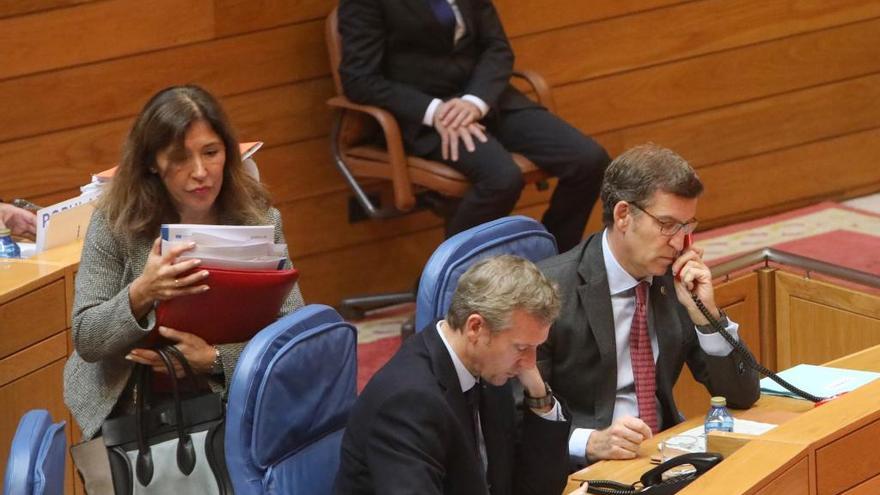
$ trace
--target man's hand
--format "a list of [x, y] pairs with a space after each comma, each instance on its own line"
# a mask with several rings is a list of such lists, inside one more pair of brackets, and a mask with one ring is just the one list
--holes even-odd
[[485, 133], [485, 127], [478, 123], [474, 123], [455, 129], [444, 126], [435, 116], [435, 128], [441, 138], [441, 155], [444, 160], [458, 161], [459, 155], [459, 147], [462, 142], [465, 148], [468, 152], [473, 152], [476, 148], [474, 142], [475, 137], [481, 142], [485, 143], [488, 139]]
[[591, 460], [610, 459], [631, 459], [637, 457], [639, 446], [643, 441], [652, 437], [651, 429], [640, 418], [626, 416], [619, 419], [606, 429], [593, 431], [589, 438], [586, 450], [587, 457]]
[[482, 116], [480, 109], [472, 102], [459, 98], [453, 98], [442, 103], [438, 108], [435, 115], [435, 125], [438, 120], [446, 128], [457, 129], [461, 127], [465, 127], [480, 120]]
[[9, 204], [0, 203], [0, 224], [10, 229], [13, 235], [27, 238], [33, 240], [36, 234], [36, 217], [33, 212], [19, 208]]
[[[531, 367], [523, 369], [518, 373], [517, 377], [528, 395], [537, 398], [546, 396], [546, 388], [545, 383], [539, 371], [535, 365]], [[532, 409], [538, 414], [548, 413], [552, 408], [552, 404], [540, 409]]]
[[674, 283], [677, 297], [680, 303], [685, 306], [695, 325], [707, 325], [708, 321], [697, 307], [692, 298], [692, 294], [696, 295], [715, 318], [721, 318], [715, 302], [711, 271], [702, 260], [703, 250], [695, 246], [691, 246], [679, 256], [672, 265], [672, 272], [676, 275]]

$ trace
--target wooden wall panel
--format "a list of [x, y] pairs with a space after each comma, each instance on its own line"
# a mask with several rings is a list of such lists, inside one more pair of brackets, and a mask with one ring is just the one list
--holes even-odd
[[593, 1], [549, 0], [496, 0], [494, 3], [509, 37], [552, 30], [567, 26], [592, 23], [598, 20], [612, 18], [674, 4], [685, 3], [693, 0], [637, 0]]
[[[719, 52], [680, 61], [620, 73], [580, 83], [566, 85], [556, 90], [554, 96], [561, 114], [582, 129], [592, 133], [621, 128], [772, 95], [880, 71], [880, 60], [872, 47], [880, 44], [880, 19], [852, 24], [820, 32], [804, 34], [739, 49]], [[744, 66], [750, 70], [737, 70]]]
[[67, 7], [97, 1], [95, 0], [4, 0], [0, 5], [0, 18], [30, 14], [48, 11], [59, 8]]
[[874, 128], [880, 120], [880, 73], [826, 84], [769, 97], [665, 119], [641, 125], [631, 126], [594, 136], [614, 155], [637, 144], [651, 141], [675, 150], [687, 158], [691, 165], [698, 168], [706, 165], [738, 159], [835, 137], [840, 135]]
[[828, 2], [824, 0], [789, 2], [758, 0], [711, 0], [688, 3], [612, 19], [599, 23], [587, 23], [516, 39], [513, 44], [519, 65], [540, 70], [554, 86], [709, 53], [718, 52], [855, 21], [880, 15], [880, 4], [858, 0]]
[[[186, 46], [4, 81], [0, 82], [0, 107], [5, 108], [4, 125], [0, 130], [0, 141], [99, 122], [136, 114], [152, 94], [167, 85], [191, 82], [200, 83], [220, 97], [328, 74], [321, 22], [312, 22]], [[29, 102], [24, 106], [13, 102]]]
[[[0, 5], [0, 41], [17, 49], [0, 53], [0, 197], [22, 196], [49, 203], [74, 195], [91, 173], [117, 162], [122, 140], [134, 116], [150, 95], [165, 85], [199, 82], [220, 97], [242, 139], [267, 142], [257, 157], [265, 181], [283, 213], [295, 261], [318, 276], [304, 275], [303, 286], [308, 301], [333, 303], [358, 291], [408, 288], [442, 234], [442, 221], [426, 211], [390, 221], [347, 223], [348, 192], [330, 159], [327, 138], [331, 119], [324, 102], [332, 93], [323, 38], [323, 19], [336, 3], [332, 0], [200, 0], [184, 3], [161, 0], [10, 0]], [[550, 79], [562, 116], [598, 139], [613, 155], [649, 139], [677, 150], [699, 168], [708, 188], [699, 215], [703, 226], [712, 226], [818, 200], [880, 190], [880, 169], [872, 165], [880, 147], [880, 62], [873, 47], [880, 46], [880, 0], [777, 0], [495, 0], [520, 65], [538, 70]], [[368, 281], [347, 271], [363, 260], [381, 260], [397, 267]], [[550, 193], [526, 191], [517, 210], [539, 218]], [[590, 229], [599, 228], [598, 210], [591, 218]], [[406, 253], [388, 261], [387, 251]]]
[[[0, 79], [91, 62], [210, 39], [214, 32], [211, 0], [192, 0], [184, 2], [177, 0], [154, 0], [150, 2], [131, 2], [127, 0], [112, 0], [81, 5], [75, 8], [56, 10], [39, 15], [12, 17], [0, 21], [0, 46], [5, 47], [0, 53]], [[76, 50], [70, 49], [75, 42]]]

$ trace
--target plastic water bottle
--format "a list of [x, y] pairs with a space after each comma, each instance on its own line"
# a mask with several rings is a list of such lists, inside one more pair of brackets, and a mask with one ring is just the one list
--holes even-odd
[[0, 258], [20, 258], [21, 256], [20, 248], [11, 237], [11, 233], [9, 229], [4, 227], [0, 227]]
[[734, 422], [733, 418], [726, 407], [726, 398], [721, 396], [711, 397], [711, 408], [707, 414], [704, 425], [705, 432], [716, 431], [721, 431], [732, 432], [734, 427]]

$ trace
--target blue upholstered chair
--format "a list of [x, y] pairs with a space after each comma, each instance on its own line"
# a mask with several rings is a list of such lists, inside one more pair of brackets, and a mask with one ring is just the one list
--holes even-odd
[[421, 331], [430, 323], [445, 316], [459, 278], [473, 263], [486, 257], [504, 254], [514, 254], [535, 262], [557, 254], [557, 249], [554, 237], [548, 233], [542, 224], [528, 217], [522, 216], [510, 216], [485, 223], [454, 235], [445, 241], [436, 249], [424, 268], [420, 281], [416, 309], [416, 331]]
[[248, 344], [240, 357], [229, 390], [225, 447], [227, 464], [236, 495], [264, 494], [315, 495], [330, 494], [338, 465], [341, 440], [349, 411], [356, 398], [356, 328], [345, 322], [330, 306], [308, 305], [280, 319], [257, 334]]
[[64, 432], [65, 422], [53, 423], [48, 410], [36, 409], [26, 413], [20, 421], [13, 440], [6, 468], [3, 493], [9, 495], [60, 495], [64, 493], [66, 438]]

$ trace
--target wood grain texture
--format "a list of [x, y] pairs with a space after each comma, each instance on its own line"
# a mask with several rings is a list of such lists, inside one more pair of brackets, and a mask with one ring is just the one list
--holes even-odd
[[818, 495], [829, 495], [839, 493], [841, 489], [853, 487], [863, 482], [880, 475], [880, 466], [875, 455], [865, 455], [876, 451], [877, 440], [880, 436], [880, 421], [874, 421], [817, 450], [816, 455], [816, 463]]
[[880, 298], [820, 281], [804, 279], [800, 276], [777, 271], [776, 282], [776, 315], [777, 359], [779, 368], [784, 369], [799, 363], [817, 364], [844, 356], [880, 343]]
[[875, 495], [880, 492], [880, 474], [842, 493], [842, 495]]
[[691, 165], [697, 168], [712, 164], [744, 158], [835, 137], [841, 135], [875, 128], [880, 120], [880, 72], [869, 75], [716, 108], [700, 111], [645, 124], [630, 126], [614, 131], [602, 133], [594, 136], [614, 156], [633, 146], [651, 141], [674, 150], [688, 160]]
[[597, 23], [585, 23], [514, 39], [512, 43], [519, 65], [539, 71], [555, 86], [718, 52], [745, 47], [801, 33], [820, 30], [880, 15], [880, 3], [857, 0], [836, 1], [812, 0], [799, 2], [751, 0], [710, 0], [686, 3], [610, 19]]
[[65, 285], [63, 280], [57, 280], [32, 292], [0, 305], [0, 353], [0, 357], [5, 357], [27, 346], [38, 342], [67, 328], [68, 315], [66, 311]]
[[83, 4], [75, 7], [45, 12], [39, 15], [12, 17], [0, 20], [0, 60], [0, 79], [7, 78], [88, 63], [210, 39], [214, 34], [212, 0], [194, 0], [183, 2], [176, 0], [154, 0], [138, 2], [127, 0], [111, 0]]
[[67, 359], [67, 332], [61, 332], [12, 354], [0, 359], [0, 387], [4, 386], [17, 379], [60, 359]]
[[214, 0], [214, 8], [217, 13], [217, 21], [216, 32], [217, 36], [223, 36], [267, 29], [287, 24], [319, 19], [326, 17], [337, 2], [325, 0]]
[[850, 78], [880, 71], [880, 58], [874, 57], [872, 46], [880, 44], [880, 20], [870, 20], [817, 32], [813, 32], [654, 66], [617, 73], [604, 77], [557, 87], [554, 92], [554, 98], [562, 116], [584, 131], [593, 134], [664, 119], [684, 114]]
[[93, 2], [98, 0], [4, 0], [0, 5], [0, 18], [39, 13], [61, 8], [68, 7]]
[[[308, 23], [262, 31], [237, 37], [225, 38], [98, 63], [7, 80], [0, 82], [0, 107], [6, 108], [3, 125], [0, 129], [0, 141], [29, 136], [135, 115], [152, 94], [169, 85], [190, 82], [199, 83], [218, 96], [242, 93], [328, 74], [321, 22]], [[29, 102], [25, 106], [14, 102]]]

